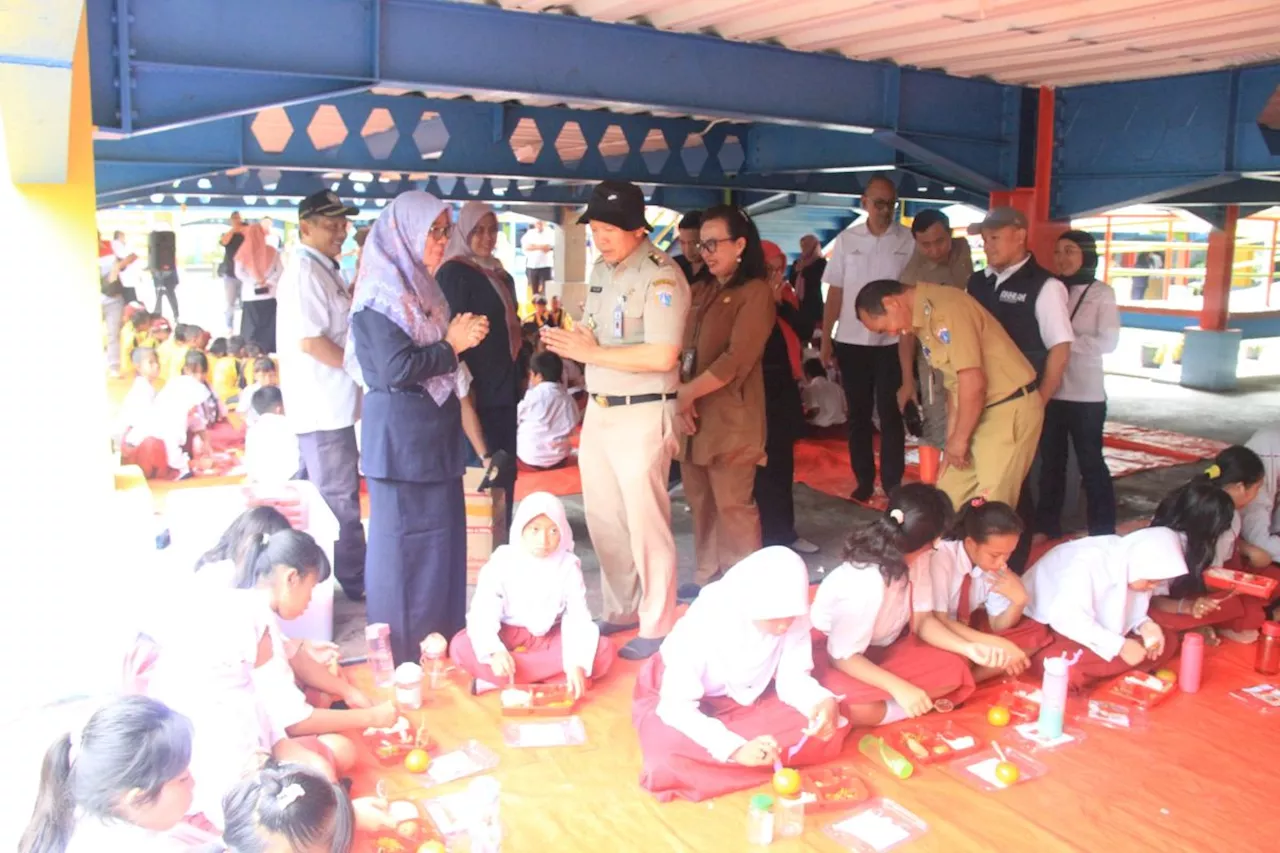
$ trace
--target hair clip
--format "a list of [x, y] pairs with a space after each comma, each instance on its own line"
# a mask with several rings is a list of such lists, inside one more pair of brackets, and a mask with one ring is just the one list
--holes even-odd
[[277, 805], [282, 809], [286, 809], [297, 800], [301, 798], [305, 792], [302, 786], [295, 782], [284, 787], [276, 796]]
[[1215, 463], [1216, 464], [1210, 464], [1203, 473], [1211, 479], [1218, 479], [1222, 474], [1221, 467]]
[[971, 499], [969, 503], [971, 507], [976, 508], [983, 506], [986, 502], [986, 498], [982, 496], [978, 496]]
[[894, 508], [889, 510], [887, 514], [889, 518], [899, 525], [902, 525], [905, 521], [905, 514], [900, 508]]
[[264, 532], [261, 536], [261, 540], [260, 541], [262, 546], [265, 547], [269, 544], [270, 537], [269, 533]]

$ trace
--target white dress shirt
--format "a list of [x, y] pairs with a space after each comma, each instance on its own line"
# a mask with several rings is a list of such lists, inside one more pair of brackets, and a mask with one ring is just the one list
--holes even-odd
[[[157, 396], [157, 391], [148, 380], [138, 375], [134, 381], [122, 404], [117, 417], [116, 435], [124, 442], [130, 429], [144, 423], [148, 417]], [[138, 444], [142, 439], [135, 437], [127, 442], [132, 445]]]
[[243, 462], [247, 478], [252, 482], [278, 484], [292, 479], [300, 469], [300, 452], [297, 434], [284, 415], [272, 413], [259, 414], [246, 433]]
[[261, 301], [276, 298], [276, 289], [283, 270], [280, 254], [277, 253], [261, 282], [239, 259], [234, 262], [235, 276], [241, 283], [241, 302]]
[[341, 429], [353, 426], [358, 418], [360, 395], [358, 386], [342, 367], [330, 367], [301, 350], [301, 341], [306, 338], [325, 337], [341, 350], [345, 347], [350, 325], [351, 296], [339, 270], [331, 259], [310, 247], [300, 244], [288, 255], [277, 285], [277, 339], [279, 378], [288, 419], [297, 434]]
[[572, 395], [558, 382], [543, 381], [528, 389], [518, 408], [517, 455], [520, 461], [534, 467], [545, 468], [560, 464], [569, 454], [568, 439], [578, 423], [579, 411]]
[[521, 238], [521, 247], [525, 257], [527, 268], [550, 268], [553, 264], [553, 249], [540, 250], [530, 249], [534, 246], [542, 246], [553, 247], [555, 243], [555, 236], [550, 230], [545, 228], [540, 231], [533, 227], [529, 227]]
[[[1074, 339], [1066, 286], [1058, 278], [1050, 277], [1041, 288], [1036, 301], [1035, 312], [1041, 337], [1047, 351], [1060, 343], [1071, 343]], [[1029, 253], [1023, 260], [998, 272], [989, 266], [984, 273], [990, 278], [994, 278], [994, 289], [998, 292], [1000, 286], [1032, 259]]]
[[1090, 285], [1080, 285], [1069, 288], [1068, 302], [1069, 316], [1074, 337], [1069, 360], [1060, 385], [1054, 396], [1058, 400], [1081, 402], [1102, 402], [1106, 400], [1102, 356], [1115, 350], [1118, 343], [1121, 324], [1115, 294], [1111, 286], [1103, 281], [1095, 281]]
[[885, 647], [893, 643], [908, 624], [913, 612], [932, 612], [934, 608], [932, 586], [927, 567], [914, 566], [905, 577], [887, 585], [878, 567], [873, 565], [844, 563], [826, 576], [819, 587], [812, 606], [811, 617], [814, 627], [828, 635], [827, 651], [834, 660], [846, 659], [856, 654], [862, 654], [871, 646]]
[[1261, 457], [1264, 467], [1264, 477], [1258, 494], [1242, 511], [1242, 537], [1244, 541], [1269, 553], [1274, 560], [1280, 561], [1280, 427], [1269, 427], [1258, 431], [1244, 444]]
[[926, 561], [932, 584], [934, 612], [945, 613], [955, 620], [959, 617], [961, 589], [966, 575], [971, 578], [969, 592], [969, 613], [984, 609], [992, 619], [1008, 610], [1012, 603], [1004, 596], [994, 591], [985, 571], [973, 564], [965, 550], [963, 540], [943, 540], [933, 552], [926, 552], [916, 559]]
[[830, 258], [823, 274], [823, 282], [842, 291], [842, 308], [833, 338], [836, 342], [869, 346], [883, 346], [895, 343], [898, 336], [871, 332], [857, 316], [855, 306], [857, 294], [869, 282], [881, 279], [899, 279], [914, 252], [914, 239], [909, 229], [896, 222], [892, 223], [884, 234], [877, 236], [871, 233], [864, 222], [852, 226], [840, 234], [833, 243]]
[[1187, 573], [1182, 535], [1165, 527], [1150, 527], [1122, 536], [1096, 536], [1065, 543], [1052, 549], [1033, 566], [1022, 579], [1030, 599], [1024, 614], [1110, 661], [1118, 655], [1128, 635], [1148, 620], [1148, 606], [1155, 591], [1140, 592], [1130, 589], [1129, 582], [1141, 580], [1170, 581]]
[[802, 405], [805, 410], [814, 412], [808, 417], [808, 422], [816, 427], [828, 427], [845, 423], [847, 419], [847, 402], [843, 391], [839, 385], [826, 377], [819, 376], [810, 380], [801, 390]]

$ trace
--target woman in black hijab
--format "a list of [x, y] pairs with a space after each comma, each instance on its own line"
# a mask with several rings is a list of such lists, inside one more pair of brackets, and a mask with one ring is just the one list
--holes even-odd
[[1035, 531], [1050, 538], [1060, 537], [1068, 457], [1068, 439], [1075, 451], [1086, 498], [1089, 536], [1115, 534], [1116, 512], [1114, 486], [1103, 456], [1103, 427], [1107, 416], [1102, 357], [1116, 348], [1121, 323], [1112, 286], [1096, 279], [1098, 259], [1094, 238], [1083, 231], [1065, 231], [1056, 244], [1054, 257], [1057, 273], [1068, 289], [1068, 303], [1074, 336], [1069, 362], [1059, 389], [1047, 404], [1040, 446], [1041, 472]]

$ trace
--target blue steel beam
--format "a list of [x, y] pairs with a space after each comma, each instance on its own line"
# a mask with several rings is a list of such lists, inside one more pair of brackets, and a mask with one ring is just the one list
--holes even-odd
[[[179, 178], [244, 167], [320, 171], [424, 172], [526, 179], [586, 181], [617, 178], [638, 183], [743, 190], [859, 194], [865, 176], [854, 172], [766, 174], [747, 168], [741, 139], [750, 137], [750, 126], [559, 108], [536, 108], [465, 101], [359, 94], [284, 107], [291, 133], [281, 150], [266, 151], [253, 129], [264, 117], [235, 116], [187, 127], [121, 139], [100, 139], [94, 144], [100, 194], [150, 187]], [[902, 173], [900, 183], [922, 197], [945, 199], [946, 185]], [[347, 130], [344, 138], [320, 141], [328, 146], [321, 150], [312, 137], [313, 124], [339, 120]], [[564, 163], [554, 143], [564, 134], [579, 142], [580, 159]], [[531, 138], [541, 144], [536, 153], [526, 149]], [[645, 151], [658, 138], [661, 150]], [[878, 169], [883, 163], [864, 164]]]
[[[1181, 333], [1190, 328], [1198, 328], [1198, 317], [1193, 314], [1171, 314], [1142, 311], [1120, 310], [1121, 327], [1157, 331]], [[1257, 313], [1245, 313], [1231, 312], [1228, 323], [1230, 328], [1240, 330], [1244, 339], [1256, 339], [1280, 337], [1280, 315], [1275, 312]]]
[[1055, 151], [1050, 213], [1052, 219], [1066, 219], [1131, 203], [1165, 201], [1183, 195], [1208, 192], [1232, 183], [1247, 173], [1280, 173], [1280, 155], [1270, 152], [1257, 119], [1280, 83], [1280, 64], [1262, 66], [1151, 80], [1073, 87], [1058, 90], [1055, 117], [1057, 144]]

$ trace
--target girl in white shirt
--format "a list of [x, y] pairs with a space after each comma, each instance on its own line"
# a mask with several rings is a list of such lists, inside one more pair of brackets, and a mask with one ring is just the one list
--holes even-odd
[[1136, 668], [1155, 669], [1170, 661], [1179, 647], [1178, 634], [1167, 635], [1149, 615], [1151, 599], [1171, 582], [1190, 573], [1195, 578], [1210, 563], [1217, 538], [1229, 527], [1232, 512], [1231, 501], [1221, 489], [1207, 485], [1193, 485], [1184, 497], [1185, 507], [1171, 523], [1177, 527], [1153, 526], [1122, 536], [1091, 537], [1062, 544], [1048, 552], [1022, 577], [1029, 596], [1027, 615], [1052, 629], [1053, 642], [1033, 655], [1031, 673], [1040, 676], [1045, 658], [1082, 651], [1081, 660], [1069, 669], [1071, 683], [1079, 688]]
[[245, 511], [233, 521], [214, 546], [199, 557], [194, 568], [200, 580], [222, 589], [253, 587], [253, 567], [246, 562], [254, 546], [259, 544], [264, 537], [292, 528], [289, 522], [282, 513], [270, 506], [257, 506]]
[[122, 697], [94, 712], [81, 733], [64, 735], [51, 745], [45, 757], [34, 813], [18, 847], [20, 853], [103, 853], [108, 850], [135, 853], [179, 853], [200, 848], [216, 840], [217, 835], [184, 820], [193, 803], [193, 782], [189, 767], [192, 749], [192, 722], [157, 701], [139, 696]]
[[844, 563], [828, 574], [818, 589], [811, 613], [814, 626], [821, 634], [815, 644], [816, 673], [822, 685], [845, 697], [844, 709], [854, 726], [874, 726], [928, 713], [940, 697], [958, 704], [971, 694], [976, 686], [965, 657], [983, 665], [1003, 661], [1003, 653], [991, 645], [963, 641], [935, 618], [930, 575], [921, 557], [929, 553], [952, 519], [951, 499], [928, 484], [914, 483], [896, 488], [882, 517], [854, 532], [845, 546]]
[[450, 653], [456, 664], [477, 679], [473, 689], [482, 692], [512, 683], [530, 684], [564, 678], [575, 698], [583, 696], [589, 679], [598, 679], [608, 671], [616, 654], [612, 641], [601, 636], [590, 615], [579, 559], [574, 555], [572, 532], [560, 499], [540, 491], [522, 499], [514, 515], [509, 544], [499, 547], [481, 570], [467, 616], [467, 628], [455, 635]]
[[[1187, 484], [1167, 495], [1157, 508], [1151, 525], [1187, 531], [1189, 536], [1206, 523], [1196, 517], [1198, 510], [1197, 501], [1200, 490], [1217, 487], [1231, 499], [1233, 508], [1230, 525], [1216, 540], [1210, 554], [1207, 548], [1199, 557], [1205, 565], [1159, 593], [1152, 601], [1151, 617], [1166, 630], [1179, 632], [1198, 630], [1246, 644], [1255, 642], [1266, 616], [1263, 600], [1226, 591], [1209, 591], [1199, 578], [1203, 569], [1211, 567], [1245, 568], [1248, 564], [1236, 558], [1238, 553], [1251, 556], [1252, 547], [1238, 539], [1241, 521], [1239, 510], [1251, 500], [1260, 488], [1263, 474], [1262, 462], [1253, 451], [1241, 446], [1232, 446], [1222, 451], [1206, 469]], [[1190, 543], [1187, 563], [1192, 564]]]
[[975, 680], [982, 681], [1003, 674], [1017, 676], [1028, 668], [1030, 655], [1050, 642], [1049, 633], [1043, 625], [1022, 615], [1029, 599], [1020, 578], [1008, 568], [1008, 561], [1016, 548], [1023, 526], [1016, 512], [1006, 504], [975, 498], [962, 508], [951, 531], [937, 549], [919, 558], [927, 561], [933, 591], [935, 615], [961, 639], [991, 645], [1003, 650], [1007, 658], [1003, 666], [975, 666]]
[[[814, 679], [809, 620], [809, 578], [803, 559], [788, 548], [779, 546], [759, 550], [728, 570], [721, 579], [706, 586], [637, 677], [632, 713], [643, 755], [642, 786], [664, 802], [679, 798], [698, 801], [765, 783], [777, 760], [792, 766], [823, 763], [839, 755], [848, 723], [839, 716], [836, 697]], [[793, 757], [788, 755], [806, 733], [812, 735]]]

